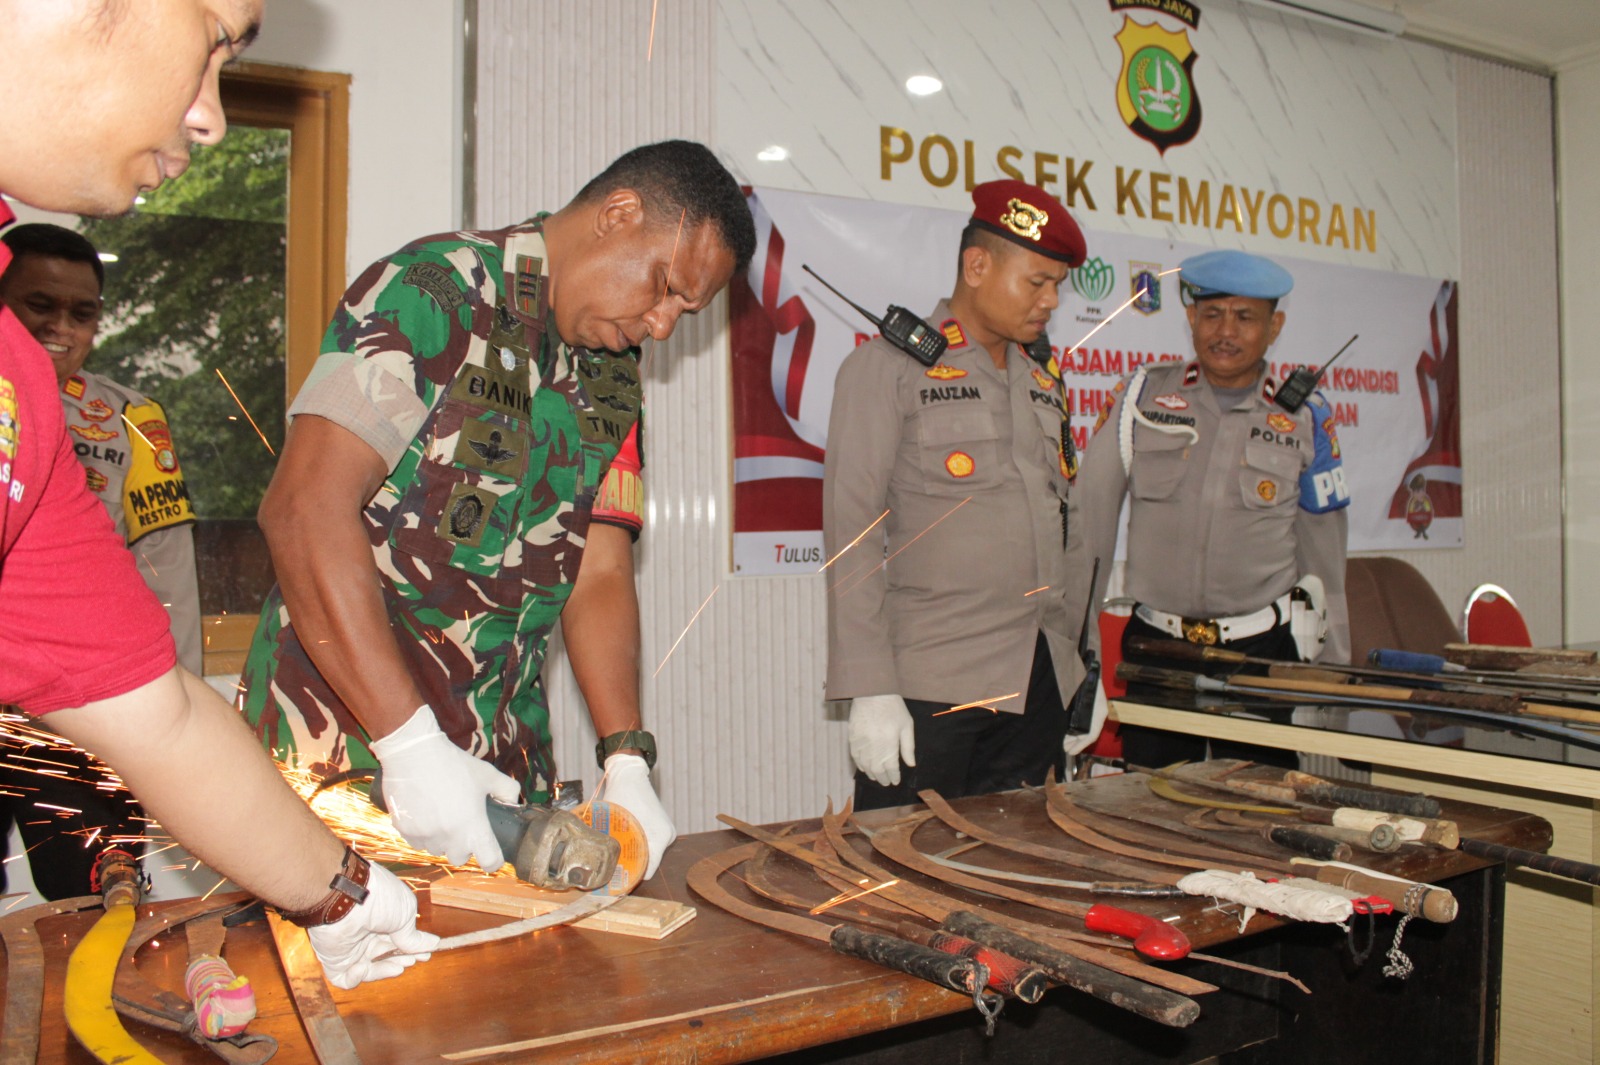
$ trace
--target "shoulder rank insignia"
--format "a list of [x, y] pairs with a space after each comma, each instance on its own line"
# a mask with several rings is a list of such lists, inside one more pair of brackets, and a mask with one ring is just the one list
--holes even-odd
[[939, 327], [950, 348], [966, 347], [967, 341], [959, 321], [953, 318], [949, 318]]
[[1200, 370], [1198, 362], [1192, 362], [1186, 367], [1182, 382], [1184, 386], [1192, 386], [1198, 382], [1200, 375]]
[[925, 376], [938, 380], [952, 380], [962, 378], [968, 375], [967, 371], [958, 369], [942, 363], [932, 367], [925, 371]]
[[81, 399], [85, 393], [86, 383], [81, 376], [75, 375], [68, 378], [62, 389], [70, 397], [74, 399]]

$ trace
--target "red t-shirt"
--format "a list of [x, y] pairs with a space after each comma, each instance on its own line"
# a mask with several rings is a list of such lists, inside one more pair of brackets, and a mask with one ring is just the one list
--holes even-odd
[[[102, 504], [87, 490], [84, 470], [69, 441], [54, 370], [47, 354], [9, 309], [0, 308], [0, 701], [36, 715], [125, 694], [171, 671], [176, 660], [166, 612], [143, 580]], [[0, 274], [10, 265], [10, 250], [0, 243]], [[0, 227], [14, 220], [10, 210], [0, 201]]]

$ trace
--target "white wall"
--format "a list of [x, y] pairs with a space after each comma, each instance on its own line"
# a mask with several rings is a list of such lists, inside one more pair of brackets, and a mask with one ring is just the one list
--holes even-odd
[[1600, 597], [1596, 596], [1600, 541], [1600, 406], [1594, 401], [1600, 394], [1600, 303], [1593, 296], [1595, 278], [1600, 276], [1600, 186], [1594, 179], [1600, 171], [1600, 133], [1587, 106], [1600, 92], [1600, 55], [1558, 71], [1556, 82], [1556, 119], [1560, 190], [1562, 375], [1563, 379], [1563, 469], [1565, 476], [1565, 589], [1567, 642], [1574, 644], [1600, 644]]
[[417, 237], [456, 228], [460, 219], [461, 121], [461, 0], [270, 0], [260, 38], [246, 54], [246, 59], [351, 75], [350, 132], [350, 187], [347, 277], [352, 277], [372, 262]]

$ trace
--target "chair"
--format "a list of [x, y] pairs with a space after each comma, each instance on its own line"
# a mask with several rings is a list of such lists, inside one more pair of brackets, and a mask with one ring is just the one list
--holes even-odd
[[1462, 630], [1467, 643], [1514, 647], [1532, 647], [1533, 643], [1526, 622], [1511, 595], [1496, 584], [1484, 583], [1475, 588], [1468, 598], [1463, 613]]
[[1346, 588], [1353, 664], [1364, 664], [1373, 648], [1389, 648], [1440, 655], [1447, 643], [1461, 642], [1462, 636], [1449, 611], [1423, 575], [1406, 562], [1390, 557], [1354, 557], [1347, 559]]

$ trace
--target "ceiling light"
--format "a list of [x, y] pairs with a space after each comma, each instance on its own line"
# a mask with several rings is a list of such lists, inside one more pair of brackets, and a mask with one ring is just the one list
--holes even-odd
[[919, 74], [908, 78], [905, 84], [907, 91], [914, 95], [921, 96], [927, 96], [940, 92], [943, 88], [943, 83], [939, 78], [929, 75]]
[[757, 153], [757, 157], [760, 161], [767, 162], [783, 161], [789, 157], [789, 151], [782, 146], [772, 145]]

